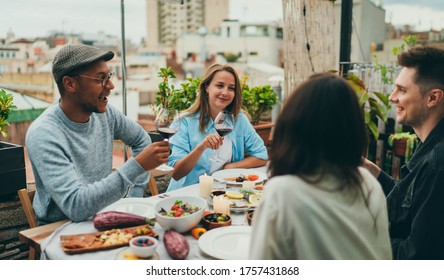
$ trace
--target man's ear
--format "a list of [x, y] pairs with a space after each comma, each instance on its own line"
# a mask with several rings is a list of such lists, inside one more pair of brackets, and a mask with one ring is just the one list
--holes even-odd
[[63, 79], [63, 83], [65, 90], [65, 92], [69, 93], [73, 93], [73, 92], [77, 91], [77, 89], [78, 85], [77, 80], [72, 77], [66, 76], [64, 76]]
[[433, 107], [436, 106], [442, 102], [444, 102], [444, 92], [440, 89], [433, 89], [430, 93], [429, 97], [428, 104], [429, 107]]

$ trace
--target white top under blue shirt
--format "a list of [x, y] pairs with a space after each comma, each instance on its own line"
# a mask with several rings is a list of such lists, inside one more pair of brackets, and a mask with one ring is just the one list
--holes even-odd
[[[246, 151], [251, 156], [264, 160], [268, 160], [267, 150], [263, 141], [257, 133], [244, 113], [240, 112], [235, 122], [233, 131], [224, 137], [224, 142], [229, 139], [232, 145], [232, 149], [231, 162], [236, 162], [244, 159]], [[204, 132], [199, 129], [199, 119], [200, 113], [188, 116], [182, 119], [180, 129], [170, 140], [172, 152], [169, 158], [168, 165], [174, 166], [176, 162], [186, 156], [202, 142], [207, 135], [216, 133], [214, 123], [211, 119], [206, 127]], [[205, 173], [210, 174], [216, 170], [212, 170], [212, 163], [209, 158], [213, 156], [214, 150], [210, 149], [206, 149], [192, 170], [184, 177], [178, 181], [172, 178], [167, 191], [175, 190], [176, 189], [198, 183], [199, 177]], [[222, 164], [219, 168], [222, 168]]]

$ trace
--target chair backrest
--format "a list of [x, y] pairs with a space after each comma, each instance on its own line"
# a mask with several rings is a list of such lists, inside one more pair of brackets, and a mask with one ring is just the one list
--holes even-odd
[[37, 221], [34, 210], [32, 206], [33, 198], [34, 200], [35, 190], [31, 190], [29, 191], [26, 189], [22, 189], [18, 190], [18, 195], [22, 205], [25, 214], [29, 224], [30, 228], [38, 227], [37, 226]]
[[151, 170], [148, 185], [151, 195], [151, 196], [158, 195], [159, 193], [158, 189], [154, 176], [153, 172]]
[[159, 193], [159, 191], [156, 182], [155, 177], [161, 176], [172, 173], [172, 169], [170, 170], [164, 170], [156, 168], [150, 171], [150, 178], [148, 184], [149, 189], [151, 193], [151, 195], [158, 195]]

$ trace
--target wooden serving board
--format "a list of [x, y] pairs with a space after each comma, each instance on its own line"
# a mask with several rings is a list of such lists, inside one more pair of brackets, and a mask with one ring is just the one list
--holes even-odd
[[[148, 225], [139, 226], [119, 229], [115, 229], [106, 231], [91, 233], [71, 235], [66, 235], [60, 236], [61, 242], [61, 246], [64, 252], [68, 254], [74, 254], [112, 249], [129, 245], [129, 240], [133, 237], [143, 235], [158, 238], [158, 234]], [[116, 239], [111, 237], [113, 233], [120, 236], [125, 235], [126, 238]], [[100, 237], [108, 237], [112, 238], [107, 241]]]

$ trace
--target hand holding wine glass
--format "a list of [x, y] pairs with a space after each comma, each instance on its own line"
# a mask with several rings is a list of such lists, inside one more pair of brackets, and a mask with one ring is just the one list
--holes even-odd
[[158, 132], [164, 137], [164, 139], [168, 141], [168, 139], [172, 136], [179, 130], [180, 126], [180, 122], [178, 119], [178, 111], [173, 109], [162, 108], [157, 115], [155, 120], [154, 123]]
[[[161, 108], [156, 117], [154, 123], [158, 132], [164, 137], [164, 141], [169, 141], [169, 138], [175, 134], [180, 128], [180, 123], [179, 114], [177, 110], [165, 108]], [[160, 170], [169, 170], [173, 169], [165, 164], [164, 164], [159, 167]]]
[[[228, 111], [221, 111], [216, 117], [214, 121], [215, 127], [216, 130], [219, 135], [219, 136], [223, 137], [232, 131], [234, 127], [234, 114]], [[212, 161], [222, 161], [219, 157], [219, 149], [216, 149], [214, 155], [209, 159]]]

